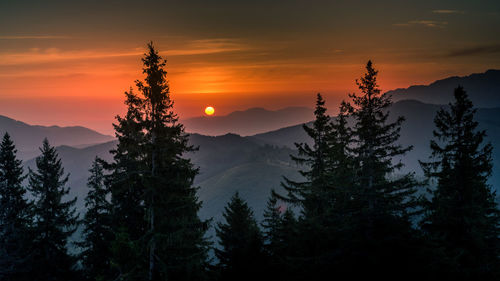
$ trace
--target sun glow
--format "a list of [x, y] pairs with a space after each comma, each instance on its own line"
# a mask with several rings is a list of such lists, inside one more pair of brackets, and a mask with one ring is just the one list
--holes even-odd
[[214, 114], [215, 112], [215, 111], [214, 107], [210, 106], [209, 106], [205, 108], [205, 114], [209, 116]]

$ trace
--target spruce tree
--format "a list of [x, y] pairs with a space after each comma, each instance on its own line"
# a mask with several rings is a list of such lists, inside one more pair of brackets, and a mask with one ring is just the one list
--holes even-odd
[[371, 60], [366, 64], [366, 73], [356, 82], [361, 91], [360, 95], [350, 93], [351, 103], [346, 103], [353, 120], [351, 153], [354, 167], [356, 172], [349, 196], [351, 198], [347, 237], [347, 248], [344, 252], [345, 256], [340, 260], [345, 264], [341, 267], [350, 271], [360, 266], [364, 266], [367, 274], [396, 274], [403, 271], [411, 272], [417, 270], [411, 259], [410, 247], [415, 245], [413, 229], [411, 223], [412, 211], [418, 206], [415, 198], [416, 182], [412, 174], [398, 174], [403, 165], [399, 159], [413, 147], [402, 147], [398, 142], [404, 117], [398, 117], [395, 122], [390, 123], [388, 119], [390, 115], [389, 109], [392, 104], [390, 96], [382, 93], [377, 83], [377, 77], [378, 71], [374, 69]]
[[226, 222], [218, 222], [216, 229], [216, 234], [219, 240], [220, 249], [216, 248], [215, 253], [219, 261], [218, 266], [220, 270], [220, 280], [254, 280], [261, 278], [261, 274], [263, 270], [263, 238], [260, 230], [254, 217], [253, 212], [244, 200], [240, 198], [238, 193], [235, 193], [224, 209], [223, 216]]
[[336, 118], [332, 119], [326, 114], [325, 102], [320, 94], [318, 93], [315, 114], [315, 120], [312, 127], [304, 125], [304, 129], [314, 142], [312, 147], [305, 143], [297, 144], [298, 156], [292, 156], [292, 160], [304, 167], [300, 173], [306, 181], [300, 182], [292, 181], [285, 178], [283, 185], [288, 194], [284, 196], [276, 195], [281, 199], [298, 206], [302, 212], [297, 223], [298, 239], [295, 249], [288, 248], [286, 252], [293, 253], [298, 256], [288, 260], [299, 264], [288, 264], [287, 268], [304, 269], [295, 276], [305, 275], [302, 278], [318, 278], [333, 266], [338, 255], [339, 250], [338, 235], [340, 222], [345, 218], [346, 199], [352, 198], [345, 192], [352, 186], [353, 168], [349, 147], [352, 141], [351, 131], [347, 124], [348, 112], [348, 106], [344, 103], [341, 107], [341, 112]]
[[103, 167], [110, 173], [105, 176], [105, 184], [111, 192], [111, 216], [112, 230], [114, 238], [111, 244], [111, 265], [117, 280], [144, 280], [141, 274], [145, 269], [144, 253], [140, 253], [139, 241], [143, 236], [147, 227], [145, 218], [144, 191], [144, 183], [143, 178], [146, 170], [145, 157], [143, 124], [144, 120], [143, 100], [131, 90], [125, 93], [127, 110], [125, 117], [117, 116], [117, 123], [113, 124], [118, 142], [116, 148], [110, 151], [113, 156], [113, 163], [103, 163]]
[[483, 130], [478, 130], [478, 123], [474, 118], [476, 110], [462, 87], [457, 87], [454, 93], [454, 102], [449, 104], [449, 108], [440, 108], [434, 120], [436, 127], [434, 134], [435, 140], [431, 141], [431, 162], [421, 163], [425, 173], [437, 186], [430, 190], [432, 197], [427, 203], [422, 227], [434, 243], [442, 247], [444, 260], [438, 261], [441, 266], [440, 271], [455, 277], [471, 279], [480, 279], [498, 277], [500, 270], [500, 215], [495, 198], [495, 194], [488, 183], [488, 179], [492, 171], [492, 145], [484, 140], [487, 133]]
[[65, 187], [68, 180], [68, 175], [64, 175], [64, 170], [55, 148], [50, 146], [46, 138], [41, 148], [41, 155], [36, 158], [36, 171], [29, 170], [29, 189], [35, 198], [33, 210], [34, 222], [34, 230], [35, 236], [33, 240], [34, 245], [33, 256], [33, 269], [32, 276], [36, 276], [37, 280], [76, 280], [75, 265], [76, 258], [68, 253], [67, 246], [71, 235], [76, 231], [78, 223], [78, 216], [74, 207], [77, 198], [67, 201], [64, 200], [69, 192], [69, 187]]
[[136, 86], [144, 96], [145, 112], [144, 128], [146, 133], [147, 166], [148, 172], [146, 177], [145, 202], [147, 209], [147, 220], [149, 229], [146, 237], [147, 241], [149, 257], [149, 280], [153, 280], [169, 278], [176, 280], [198, 280], [203, 279], [206, 266], [207, 250], [208, 243], [204, 236], [208, 226], [208, 222], [199, 220], [198, 213], [201, 205], [196, 196], [197, 188], [192, 185], [198, 171], [184, 155], [195, 150], [188, 142], [188, 135], [184, 133], [184, 126], [178, 122], [178, 117], [173, 111], [173, 102], [171, 98], [165, 68], [166, 63], [150, 43], [148, 47], [148, 52], [143, 59], [144, 68], [143, 73], [147, 75], [144, 81], [137, 81]]
[[[112, 172], [109, 178], [114, 206], [115, 227], [114, 260], [120, 278], [126, 280], [163, 280], [167, 278], [177, 280], [199, 280], [205, 278], [208, 243], [204, 236], [209, 222], [200, 220], [197, 213], [201, 205], [196, 196], [197, 188], [193, 186], [194, 178], [198, 172], [189, 159], [185, 159], [185, 154], [195, 150], [188, 142], [188, 137], [173, 110], [173, 102], [171, 98], [165, 68], [166, 63], [150, 43], [143, 59], [145, 80], [135, 82], [141, 96], [126, 92], [128, 111], [125, 118], [118, 117], [119, 122], [115, 127], [119, 143], [117, 149], [113, 151], [115, 162], [109, 166]], [[134, 261], [123, 259], [130, 256]], [[129, 216], [124, 218], [121, 210]]]
[[89, 171], [90, 175], [87, 182], [87, 186], [89, 191], [85, 199], [85, 206], [87, 210], [83, 220], [84, 228], [83, 233], [84, 241], [78, 244], [83, 250], [81, 256], [85, 278], [89, 280], [107, 280], [111, 279], [110, 271], [111, 267], [110, 262], [110, 258], [111, 242], [113, 238], [111, 227], [111, 205], [107, 198], [109, 193], [104, 183], [104, 173], [101, 160], [96, 156]]
[[293, 274], [297, 269], [292, 267], [297, 263], [292, 260], [296, 255], [297, 246], [296, 245], [298, 234], [297, 222], [293, 213], [290, 208], [283, 210], [283, 206], [278, 204], [278, 200], [276, 196], [271, 196], [267, 204], [264, 214], [264, 219], [262, 223], [264, 242], [264, 247], [267, 257], [267, 263], [265, 275], [269, 280], [293, 280], [295, 276]]
[[313, 141], [312, 147], [306, 143], [295, 143], [298, 152], [297, 156], [291, 155], [292, 160], [306, 169], [300, 171], [300, 173], [306, 181], [299, 182], [284, 178], [282, 185], [287, 193], [286, 197], [274, 194], [281, 199], [287, 202], [301, 206], [304, 217], [313, 217], [323, 213], [326, 207], [325, 197], [328, 187], [328, 175], [329, 138], [332, 133], [330, 118], [326, 113], [325, 101], [319, 92], [317, 95], [316, 106], [314, 113], [315, 119], [311, 128], [304, 123], [303, 128], [307, 134]]
[[265, 248], [269, 256], [273, 258], [278, 255], [279, 249], [282, 245], [280, 239], [280, 231], [281, 221], [282, 215], [280, 206], [278, 205], [278, 201], [277, 197], [272, 194], [268, 201], [264, 213], [264, 219], [262, 223], [262, 226], [264, 230], [264, 236]]
[[127, 109], [127, 113], [124, 117], [116, 116], [118, 123], [113, 125], [115, 129], [115, 134], [118, 140], [117, 147], [111, 151], [114, 161], [110, 164], [103, 166], [111, 172], [106, 178], [106, 183], [109, 187], [112, 194], [112, 199], [113, 227], [115, 231], [126, 231], [132, 239], [137, 240], [142, 236], [146, 228], [144, 218], [145, 214], [144, 199], [144, 188], [142, 179], [146, 168], [144, 162], [145, 157], [144, 144], [143, 120], [144, 118], [142, 99], [134, 93], [131, 88], [130, 92], [125, 92]]
[[30, 262], [31, 241], [30, 230], [31, 223], [30, 210], [31, 205], [25, 198], [26, 189], [23, 185], [24, 178], [22, 163], [16, 156], [17, 151], [13, 142], [7, 132], [5, 134], [0, 145], [0, 252], [0, 280], [26, 280], [26, 274], [29, 270]]

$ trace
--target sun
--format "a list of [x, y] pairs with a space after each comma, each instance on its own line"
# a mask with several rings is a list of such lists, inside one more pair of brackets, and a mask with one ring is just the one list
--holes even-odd
[[211, 116], [209, 115], [213, 115], [215, 112], [215, 111], [214, 107], [210, 106], [207, 106], [205, 109], [205, 114]]

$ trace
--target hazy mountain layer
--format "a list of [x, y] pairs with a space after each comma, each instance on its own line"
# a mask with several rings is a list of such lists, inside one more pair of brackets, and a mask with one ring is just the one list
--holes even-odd
[[392, 95], [395, 101], [411, 99], [415, 99], [426, 103], [437, 104], [447, 104], [453, 100], [453, 90], [459, 85], [464, 87], [476, 107], [492, 108], [493, 107], [500, 107], [500, 70], [489, 70], [483, 73], [479, 73], [461, 77], [455, 76], [436, 81], [428, 85], [420, 85], [414, 86], [404, 89], [398, 89], [387, 92]]
[[47, 126], [31, 125], [0, 115], [0, 133], [2, 136], [5, 132], [9, 133], [14, 141], [19, 152], [19, 157], [23, 159], [28, 159], [33, 157], [38, 154], [38, 148], [42, 143], [43, 140], [46, 136], [50, 141], [52, 145], [86, 146], [109, 141], [114, 139], [112, 136], [104, 135], [87, 128], [79, 126], [64, 127], [54, 126]]
[[212, 136], [221, 135], [229, 133], [233, 133], [246, 136], [269, 131], [292, 125], [309, 121], [313, 119], [313, 110], [305, 107], [289, 107], [280, 110], [272, 111], [261, 108], [253, 108], [242, 111], [236, 111], [224, 116], [207, 116], [188, 119], [181, 122], [185, 125], [187, 131]]

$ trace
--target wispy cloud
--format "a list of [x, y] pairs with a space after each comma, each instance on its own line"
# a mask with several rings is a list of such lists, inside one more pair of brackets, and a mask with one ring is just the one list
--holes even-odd
[[[0, 65], [11, 65], [30, 64], [56, 62], [74, 60], [82, 60], [99, 59], [114, 58], [136, 56], [142, 56], [145, 52], [144, 48], [135, 48], [127, 50], [118, 51], [100, 50], [79, 50], [71, 51], [54, 48], [41, 49], [39, 48], [33, 48], [26, 51], [18, 51], [0, 52]], [[242, 51], [251, 49], [247, 46], [234, 40], [224, 39], [208, 39], [204, 40], [191, 40], [176, 49], [160, 51], [160, 54], [166, 57], [177, 56], [206, 55], [218, 53]]]
[[187, 43], [182, 49], [172, 50], [168, 50], [163, 53], [169, 56], [194, 55], [199, 55], [220, 53], [227, 52], [243, 51], [251, 49], [247, 45], [243, 44], [239, 41], [234, 39], [219, 38], [217, 39], [212, 39], [192, 40]]
[[0, 35], [0, 40], [20, 40], [33, 39], [37, 40], [52, 39], [69, 39], [72, 37], [66, 36], [44, 35], [21, 35], [11, 36], [13, 35], [8, 36], [4, 36]]
[[464, 14], [465, 12], [460, 10], [448, 9], [440, 9], [436, 10], [433, 10], [432, 13], [439, 14]]
[[475, 56], [480, 55], [495, 54], [500, 53], [500, 44], [496, 44], [498, 45], [488, 45], [472, 47], [459, 49], [451, 51], [445, 55], [447, 56], [445, 57], [454, 57]]
[[0, 53], [0, 65], [9, 65], [26, 64], [43, 63], [73, 60], [78, 60], [97, 59], [117, 57], [132, 56], [141, 55], [142, 52], [135, 50], [123, 52], [90, 51], [65, 51], [55, 48], [40, 49], [38, 48], [33, 48], [29, 50], [21, 52], [8, 52]]
[[445, 21], [424, 20], [414, 20], [404, 23], [397, 23], [392, 25], [397, 26], [403, 27], [410, 26], [420, 26], [432, 28], [443, 28], [449, 23]]

